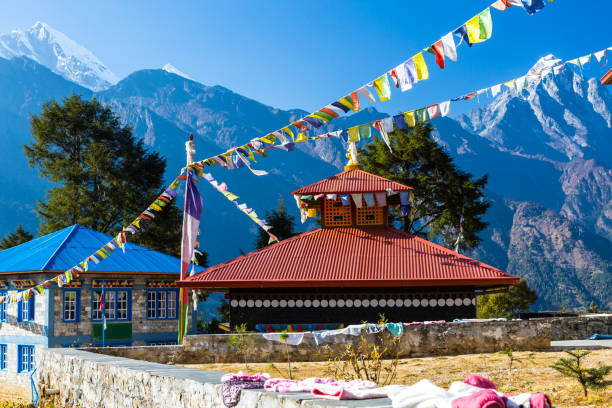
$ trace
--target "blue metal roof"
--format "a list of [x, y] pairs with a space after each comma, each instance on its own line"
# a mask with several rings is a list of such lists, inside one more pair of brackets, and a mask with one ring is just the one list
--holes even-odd
[[[110, 241], [113, 237], [79, 225], [74, 225], [0, 252], [0, 273], [40, 271], [66, 271], [97, 251]], [[176, 258], [127, 241], [125, 254], [118, 248], [108, 257], [97, 264], [89, 262], [89, 272], [158, 273], [180, 273], [180, 260]]]

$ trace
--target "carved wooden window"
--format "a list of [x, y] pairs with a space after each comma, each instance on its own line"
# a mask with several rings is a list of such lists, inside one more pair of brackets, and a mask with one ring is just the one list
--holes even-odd
[[324, 226], [349, 226], [352, 224], [351, 215], [351, 205], [344, 205], [340, 199], [333, 200], [325, 199], [325, 205]]
[[375, 206], [371, 206], [369, 207], [364, 205], [362, 208], [356, 210], [357, 225], [383, 225], [383, 207]]

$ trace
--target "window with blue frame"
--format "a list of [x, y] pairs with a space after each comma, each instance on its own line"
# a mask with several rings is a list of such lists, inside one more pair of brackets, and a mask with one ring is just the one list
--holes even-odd
[[22, 300], [18, 302], [18, 311], [17, 322], [33, 322], [35, 319], [35, 297], [33, 296], [26, 300]]
[[[3, 302], [1, 303], [0, 304], [0, 322], [7, 322], [7, 308], [8, 304], [7, 302]], [[8, 291], [0, 291], [0, 297], [7, 295]]]
[[18, 345], [18, 372], [32, 372], [35, 368], [35, 347], [32, 345]]
[[63, 322], [79, 322], [80, 318], [81, 290], [79, 289], [65, 289], [63, 292]]
[[7, 369], [7, 345], [5, 344], [0, 344], [0, 371], [6, 371]]
[[102, 302], [102, 289], [92, 291], [92, 321], [102, 321], [102, 310], [104, 310], [105, 318], [108, 321], [127, 321], [131, 320], [131, 305], [132, 301], [131, 294], [131, 290], [121, 289], [105, 289], [104, 302]]
[[178, 296], [178, 290], [174, 289], [156, 289], [156, 290], [147, 290], [147, 320], [168, 319], [176, 319], [178, 314], [178, 306], [177, 302]]

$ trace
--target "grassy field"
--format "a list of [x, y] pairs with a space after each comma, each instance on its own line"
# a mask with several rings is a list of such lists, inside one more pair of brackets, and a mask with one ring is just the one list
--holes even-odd
[[[519, 360], [513, 363], [512, 369], [509, 369], [509, 360], [507, 356], [499, 354], [480, 354], [440, 357], [403, 359], [399, 362], [398, 374], [394, 383], [410, 385], [422, 379], [427, 379], [442, 387], [448, 387], [451, 382], [463, 380], [468, 374], [479, 374], [492, 380], [500, 391], [508, 393], [535, 392], [543, 392], [549, 395], [555, 407], [570, 408], [612, 407], [612, 387], [604, 391], [589, 391], [589, 396], [585, 398], [579, 385], [575, 380], [567, 379], [549, 366], [565, 353], [558, 352], [541, 352], [535, 353], [515, 352], [514, 356]], [[245, 371], [249, 373], [266, 372], [273, 376], [287, 377], [286, 363], [259, 363], [249, 364], [246, 370], [243, 364], [224, 364], [184, 365], [188, 367], [229, 372]], [[301, 379], [322, 375], [326, 363], [293, 363], [292, 367], [294, 371], [294, 378]], [[585, 360], [585, 366], [592, 366], [600, 363], [612, 364], [612, 350], [595, 350]]]

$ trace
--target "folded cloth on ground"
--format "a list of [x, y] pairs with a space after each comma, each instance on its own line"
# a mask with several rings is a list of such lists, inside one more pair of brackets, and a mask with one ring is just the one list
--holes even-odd
[[318, 398], [337, 400], [353, 400], [379, 398], [383, 398], [387, 397], [387, 390], [384, 388], [379, 388], [376, 383], [370, 381], [360, 380], [353, 380], [349, 382], [342, 381], [326, 384], [319, 384], [314, 386], [311, 393]]
[[496, 387], [493, 382], [492, 382], [488, 379], [478, 375], [473, 374], [469, 374], [464, 381], [464, 383], [472, 385], [480, 388], [487, 389], [496, 389]]
[[597, 334], [594, 334], [585, 340], [599, 340], [608, 339], [612, 339], [612, 335], [601, 334], [595, 333]]
[[404, 387], [402, 386], [393, 386], [385, 387], [387, 390], [387, 395], [392, 401], [393, 408], [443, 408], [450, 407], [450, 401], [454, 396], [449, 392], [435, 385], [428, 380], [424, 379], [411, 386]]
[[530, 407], [528, 408], [551, 408], [552, 406], [550, 399], [548, 395], [543, 393], [538, 393], [534, 394], [531, 394], [530, 401]]
[[[292, 332], [290, 333], [267, 333], [263, 334], [264, 338], [270, 341], [282, 342], [291, 345], [299, 345], [303, 340], [304, 336], [304, 332]], [[281, 340], [280, 336], [284, 334], [288, 335], [286, 340]]]
[[301, 381], [279, 378], [271, 378], [266, 381], [263, 388], [271, 392], [310, 392], [315, 385], [333, 383], [336, 381], [331, 378], [322, 378], [312, 377]]
[[226, 374], [221, 378], [222, 384], [222, 392], [223, 402], [226, 407], [233, 407], [239, 402], [242, 389], [252, 389], [263, 388], [266, 380], [269, 379], [269, 375], [265, 373], [259, 373], [252, 376], [244, 375], [241, 371], [235, 374]]
[[506, 408], [506, 403], [505, 398], [500, 396], [494, 391], [490, 389], [483, 389], [473, 394], [456, 398], [451, 401], [451, 408]]

